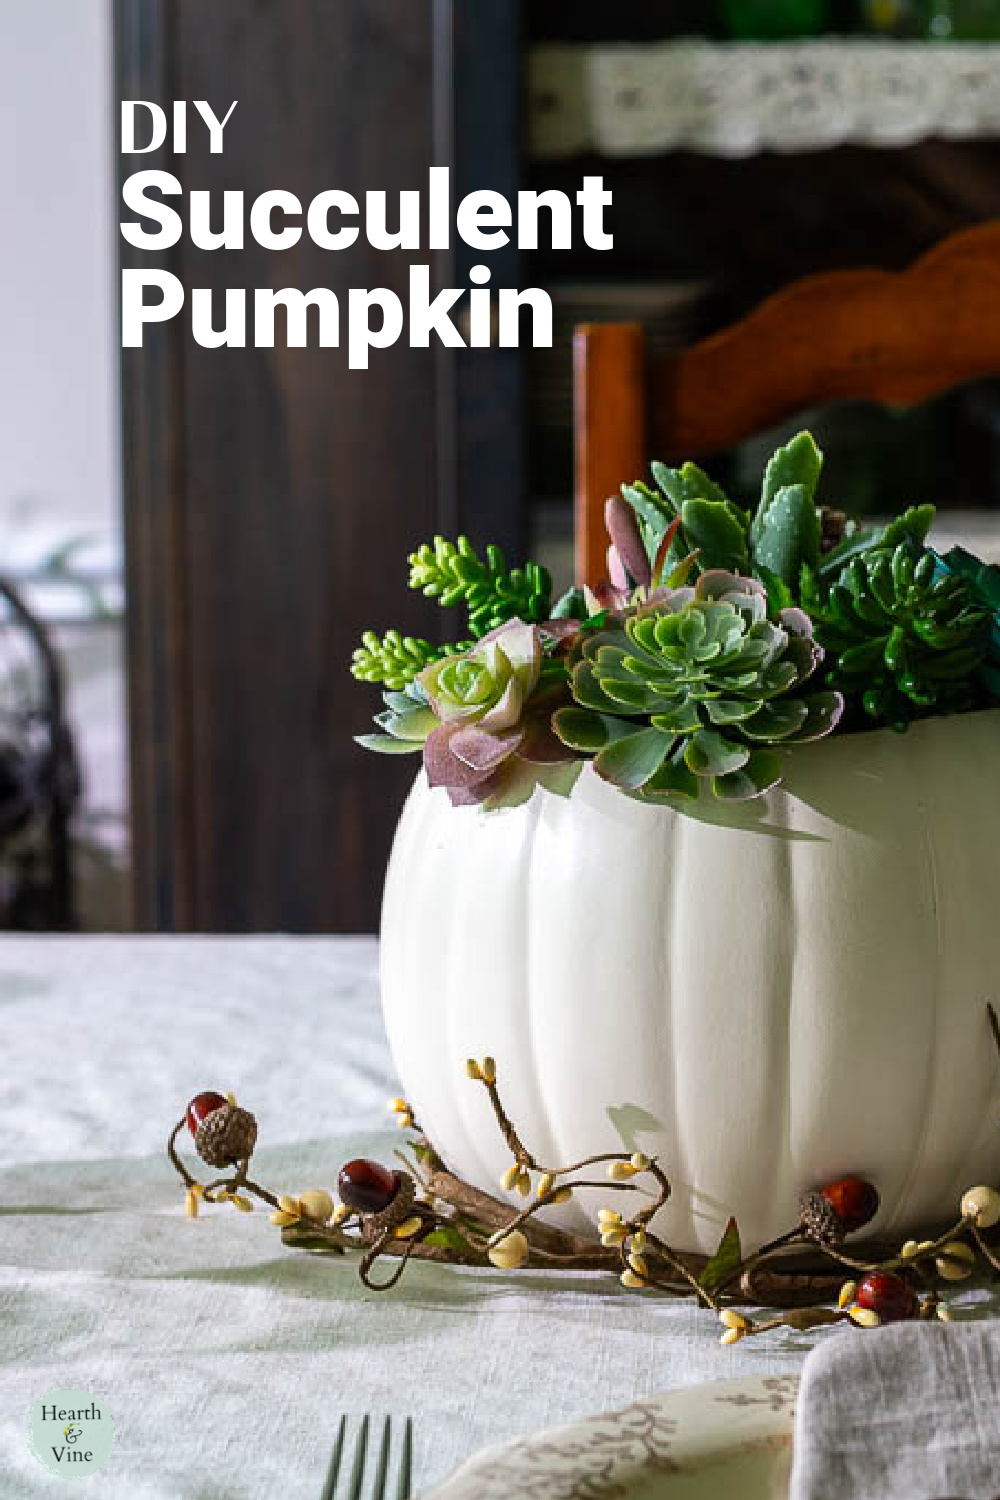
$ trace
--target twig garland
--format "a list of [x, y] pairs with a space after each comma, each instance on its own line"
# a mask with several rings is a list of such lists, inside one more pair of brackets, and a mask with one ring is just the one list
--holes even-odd
[[[676, 1251], [650, 1225], [671, 1196], [671, 1183], [657, 1159], [640, 1152], [600, 1152], [559, 1167], [543, 1163], [523, 1143], [500, 1097], [495, 1060], [490, 1057], [466, 1062], [468, 1078], [483, 1087], [512, 1161], [500, 1185], [532, 1200], [518, 1210], [451, 1173], [402, 1099], [389, 1101], [398, 1123], [411, 1132], [410, 1155], [397, 1151], [397, 1171], [366, 1160], [349, 1163], [339, 1173], [340, 1206], [323, 1190], [295, 1197], [271, 1192], [248, 1176], [257, 1123], [230, 1095], [200, 1094], [173, 1128], [167, 1143], [167, 1157], [185, 1184], [187, 1213], [195, 1218], [202, 1203], [229, 1203], [246, 1213], [255, 1199], [267, 1204], [289, 1247], [338, 1254], [357, 1252], [359, 1277], [371, 1291], [388, 1291], [398, 1283], [410, 1259], [507, 1270], [598, 1270], [616, 1274], [625, 1289], [691, 1297], [717, 1314], [725, 1327], [720, 1341], [728, 1345], [781, 1327], [802, 1330], [847, 1321], [864, 1328], [909, 1317], [951, 1319], [941, 1284], [965, 1281], [981, 1262], [1000, 1274], [1000, 1248], [986, 1233], [1000, 1223], [1000, 1191], [983, 1185], [965, 1192], [956, 1222], [942, 1233], [897, 1248], [869, 1243], [867, 1256], [849, 1253], [842, 1242], [872, 1219], [880, 1201], [873, 1185], [855, 1176], [802, 1195], [797, 1225], [744, 1257], [735, 1220], [731, 1220], [714, 1257]], [[643, 1196], [631, 1214], [609, 1207], [598, 1210], [599, 1241], [564, 1230], [539, 1217], [543, 1210], [567, 1201], [581, 1188]], [[198, 1150], [215, 1166], [227, 1140], [242, 1153], [228, 1162], [229, 1173], [203, 1184], [192, 1175], [177, 1152], [177, 1138], [187, 1122]], [[757, 1321], [736, 1306], [781, 1309], [776, 1316]], [[372, 1272], [385, 1255], [397, 1261], [388, 1277], [376, 1279]], [[988, 1003], [989, 1027], [1000, 1054], [1000, 1018]]]

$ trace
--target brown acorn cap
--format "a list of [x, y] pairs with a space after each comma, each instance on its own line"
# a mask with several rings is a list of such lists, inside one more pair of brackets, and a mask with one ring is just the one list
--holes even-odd
[[844, 1226], [832, 1205], [822, 1193], [814, 1191], [806, 1191], [799, 1195], [798, 1204], [801, 1227], [808, 1237], [821, 1244], [836, 1245], [842, 1242], [845, 1236]]
[[415, 1200], [416, 1186], [410, 1174], [396, 1170], [393, 1174], [396, 1180], [396, 1191], [388, 1204], [380, 1213], [363, 1215], [363, 1228], [366, 1240], [376, 1240], [406, 1219]]
[[257, 1124], [253, 1115], [242, 1107], [226, 1104], [210, 1112], [200, 1123], [195, 1138], [195, 1148], [201, 1159], [211, 1166], [221, 1168], [246, 1159], [252, 1155], [257, 1140]]

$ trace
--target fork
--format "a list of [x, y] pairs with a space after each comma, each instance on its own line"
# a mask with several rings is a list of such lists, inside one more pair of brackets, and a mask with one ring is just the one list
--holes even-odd
[[[340, 1421], [333, 1451], [320, 1500], [363, 1500], [370, 1420], [367, 1415], [362, 1419], [354, 1444], [347, 1487], [339, 1495], [337, 1487], [342, 1474], [347, 1472], [345, 1452], [349, 1419], [344, 1414]], [[369, 1500], [409, 1500], [411, 1492], [412, 1418], [406, 1419], [395, 1471], [395, 1484], [389, 1487], [389, 1473], [391, 1446], [391, 1419], [387, 1416], [384, 1421], [372, 1487]]]

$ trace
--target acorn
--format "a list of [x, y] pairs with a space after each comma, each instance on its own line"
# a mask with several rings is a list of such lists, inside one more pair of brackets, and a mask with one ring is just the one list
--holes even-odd
[[798, 1201], [799, 1218], [801, 1231], [810, 1239], [820, 1244], [834, 1246], [844, 1240], [845, 1232], [842, 1222], [831, 1204], [822, 1192], [811, 1190], [800, 1194]]
[[851, 1175], [838, 1180], [820, 1189], [820, 1193], [828, 1202], [839, 1220], [845, 1234], [851, 1234], [868, 1224], [879, 1210], [880, 1198], [875, 1186], [863, 1178]]
[[399, 1191], [401, 1174], [392, 1170], [373, 1160], [361, 1158], [346, 1163], [341, 1169], [338, 1180], [338, 1192], [341, 1202], [350, 1209], [363, 1214], [382, 1214], [390, 1206]]
[[210, 1166], [222, 1168], [247, 1159], [252, 1155], [257, 1140], [257, 1124], [253, 1115], [240, 1107], [232, 1104], [223, 1096], [213, 1091], [206, 1091], [194, 1097], [187, 1107], [186, 1118], [198, 1155]]
[[919, 1311], [919, 1300], [913, 1288], [902, 1277], [890, 1272], [873, 1272], [868, 1274], [858, 1283], [855, 1300], [855, 1304], [876, 1314], [880, 1322], [905, 1321], [916, 1317]]

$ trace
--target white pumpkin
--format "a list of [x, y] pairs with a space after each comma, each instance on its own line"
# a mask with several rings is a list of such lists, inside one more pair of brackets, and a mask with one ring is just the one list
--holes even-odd
[[[603, 783], [588, 766], [569, 800], [538, 791], [526, 807], [495, 813], [458, 809], [419, 777], [401, 817], [388, 873], [382, 920], [382, 986], [386, 1029], [405, 1095], [449, 1166], [496, 1194], [509, 1159], [482, 1088], [465, 1077], [466, 1057], [495, 1056], [502, 1095], [525, 1143], [548, 1166], [623, 1146], [659, 1156], [674, 1187], [656, 1227], [681, 1249], [711, 1251], [732, 1211], [748, 1247], [792, 1225], [798, 1192], [855, 1171], [876, 1183], [883, 1205], [872, 1229], [893, 1234], [954, 1216], [964, 1187], [1000, 1181], [1000, 1061], [987, 1024], [986, 1000], [1000, 1001], [1000, 709], [921, 722], [903, 736], [887, 731], [833, 737], [787, 754], [785, 785], [755, 803], [701, 806], [701, 817], [642, 805]], [[562, 1209], [563, 1222], [578, 1227], [615, 1196], [596, 1190]]]

